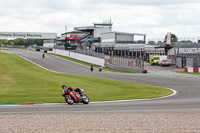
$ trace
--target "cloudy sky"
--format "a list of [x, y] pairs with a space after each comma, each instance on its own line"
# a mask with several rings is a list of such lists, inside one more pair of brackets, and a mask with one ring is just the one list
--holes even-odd
[[107, 20], [111, 19], [114, 24], [113, 27], [113, 31], [117, 31], [135, 33], [142, 33], [147, 34], [147, 39], [163, 39], [167, 32], [171, 32], [175, 34], [180, 38], [188, 37], [193, 38], [200, 38], [200, 0], [6, 0], [0, 0], [0, 31], [35, 32], [55, 32], [59, 34], [65, 32], [65, 25], [67, 25], [67, 30], [69, 31], [73, 30], [73, 27], [80, 26], [92, 26], [94, 22], [103, 22], [103, 20]]

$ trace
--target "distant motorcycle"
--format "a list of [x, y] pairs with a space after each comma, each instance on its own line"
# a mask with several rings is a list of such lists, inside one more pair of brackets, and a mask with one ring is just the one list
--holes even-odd
[[92, 73], [94, 69], [94, 68], [92, 66], [90, 69]]
[[90, 68], [91, 72], [93, 72], [94, 68], [94, 66], [92, 64]]
[[89, 103], [89, 99], [84, 93], [83, 95], [84, 90], [82, 89], [76, 88], [75, 90], [71, 87], [64, 85], [62, 85], [63, 91], [62, 96], [65, 97], [65, 101], [70, 105], [72, 105], [74, 103], [80, 103], [87, 104]]
[[102, 70], [102, 66], [99, 66], [99, 72], [103, 71]]

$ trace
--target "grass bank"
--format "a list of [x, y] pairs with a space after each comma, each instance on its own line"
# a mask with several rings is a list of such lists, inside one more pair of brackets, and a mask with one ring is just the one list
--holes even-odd
[[0, 52], [0, 104], [11, 104], [40, 103], [46, 103], [65, 102], [63, 97], [61, 95], [62, 90], [60, 86], [64, 83], [75, 88], [78, 87], [84, 89], [86, 94], [88, 95], [91, 101], [121, 100], [126, 99], [142, 99], [159, 97], [168, 95], [172, 93], [171, 91], [164, 88], [146, 85], [118, 81], [114, 80], [110, 80], [99, 78], [66, 74], [61, 74], [45, 70], [15, 55]]

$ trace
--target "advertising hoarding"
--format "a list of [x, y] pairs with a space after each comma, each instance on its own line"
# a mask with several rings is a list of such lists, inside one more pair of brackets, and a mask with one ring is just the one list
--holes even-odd
[[48, 33], [32, 32], [0, 32], [0, 39], [13, 38], [24, 38], [28, 39], [26, 38], [39, 39], [55, 39], [57, 37], [57, 33]]

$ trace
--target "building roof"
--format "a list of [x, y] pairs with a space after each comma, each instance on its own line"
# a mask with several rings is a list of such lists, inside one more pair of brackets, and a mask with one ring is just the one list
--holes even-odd
[[71, 32], [66, 32], [61, 35], [68, 34], [87, 34], [89, 32], [77, 31], [69, 31]]
[[111, 22], [107, 23], [92, 23], [95, 25], [113, 25], [113, 23], [109, 23]]
[[94, 30], [94, 26], [84, 26], [80, 27], [74, 27], [74, 30], [80, 31], [84, 31], [87, 30], [85, 31], [90, 30]]
[[145, 35], [147, 34], [136, 33], [132, 33], [124, 32], [112, 31], [113, 32], [100, 33], [102, 34], [115, 33], [125, 34], [134, 35]]

